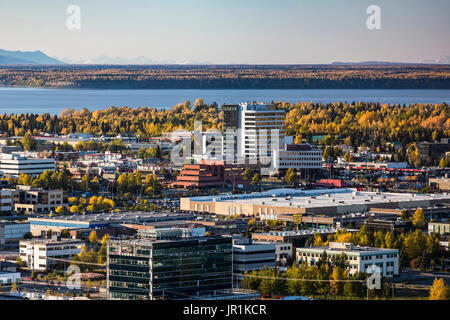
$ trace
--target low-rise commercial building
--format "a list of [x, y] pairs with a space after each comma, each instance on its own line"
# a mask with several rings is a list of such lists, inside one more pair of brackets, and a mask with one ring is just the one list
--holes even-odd
[[205, 196], [180, 199], [180, 209], [188, 211], [205, 212], [222, 215], [241, 215], [257, 217], [264, 219], [277, 220], [280, 215], [308, 214], [332, 216], [366, 212], [373, 208], [405, 209], [420, 207], [424, 208], [444, 203], [450, 202], [450, 194], [416, 194], [398, 193], [362, 192], [348, 188], [339, 189], [306, 190], [288, 189], [276, 189], [257, 193], [232, 195]]
[[433, 178], [429, 179], [429, 186], [433, 189], [435, 189], [443, 191], [450, 191], [450, 179], [448, 175], [447, 173], [444, 178]]
[[4, 175], [8, 175], [18, 177], [22, 173], [35, 176], [41, 174], [47, 170], [55, 170], [55, 160], [53, 159], [31, 158], [12, 153], [13, 154], [3, 153], [0, 156], [0, 172], [3, 172]]
[[272, 155], [272, 159], [273, 173], [284, 172], [290, 168], [299, 170], [304, 169], [322, 169], [322, 160], [323, 152], [319, 149], [312, 146], [308, 144], [286, 144], [283, 150], [273, 150]]
[[273, 243], [275, 246], [275, 256], [276, 266], [286, 266], [293, 258], [294, 257], [293, 252], [293, 248], [292, 243], [287, 242], [283, 243], [279, 242], [261, 241], [253, 241], [254, 244], [264, 244]]
[[25, 240], [20, 242], [20, 258], [28, 267], [34, 270], [45, 270], [58, 263], [58, 259], [67, 260], [71, 260], [75, 255], [79, 254], [84, 243], [83, 241], [75, 240], [44, 239], [34, 239], [32, 240]]
[[161, 222], [168, 221], [193, 220], [193, 215], [172, 214], [148, 212], [129, 211], [131, 212], [110, 213], [106, 213], [79, 215], [73, 215], [49, 217], [48, 216], [36, 217], [29, 217], [28, 221], [30, 224], [30, 231], [33, 236], [41, 236], [50, 231], [54, 234], [59, 234], [62, 230], [83, 229], [101, 229], [109, 227], [130, 227], [134, 224], [141, 226], [145, 223]]
[[2, 222], [0, 222], [0, 247], [6, 247], [17, 246], [18, 242], [23, 239], [26, 233], [30, 232], [30, 223]]
[[399, 255], [397, 249], [389, 249], [368, 247], [356, 246], [352, 243], [344, 243], [330, 242], [329, 246], [298, 248], [296, 250], [296, 260], [298, 264], [305, 262], [311, 265], [315, 265], [319, 261], [322, 254], [326, 252], [328, 261], [333, 256], [344, 254], [347, 256], [347, 260], [349, 264], [348, 270], [350, 275], [352, 275], [358, 272], [367, 272], [370, 267], [374, 265], [380, 268], [380, 275], [384, 277], [390, 277], [399, 275]]
[[10, 272], [0, 271], [0, 284], [3, 285], [9, 285], [13, 283], [17, 283], [20, 279], [21, 278], [21, 274], [18, 272]]
[[260, 270], [266, 268], [275, 268], [276, 264], [276, 247], [274, 243], [253, 243], [251, 239], [239, 237], [235, 237], [233, 240], [233, 272], [235, 275], [235, 281], [241, 280], [246, 272], [250, 272], [254, 270]]
[[304, 246], [305, 242], [316, 234], [320, 234], [325, 239], [327, 235], [336, 233], [338, 229], [332, 228], [320, 228], [318, 229], [313, 229], [293, 231], [276, 231], [264, 233], [252, 233], [252, 240], [259, 242], [287, 243], [292, 243], [294, 247]]
[[3, 214], [11, 212], [13, 208], [13, 191], [9, 189], [0, 189], [0, 215]]
[[190, 188], [223, 188], [227, 187], [234, 188], [241, 188], [248, 186], [248, 182], [243, 179], [244, 166], [233, 164], [228, 164], [224, 161], [208, 160], [201, 160], [199, 164], [185, 164], [183, 168], [180, 172], [174, 185], [175, 187]]
[[68, 192], [62, 189], [52, 190], [45, 190], [41, 188], [36, 188], [29, 186], [23, 186], [19, 185], [13, 192], [14, 210], [23, 213], [48, 213], [52, 211], [55, 211], [58, 206], [68, 207]]
[[218, 291], [232, 289], [232, 243], [231, 238], [221, 237], [202, 237], [171, 240], [159, 240], [155, 241], [145, 240], [108, 240], [107, 255], [107, 293], [108, 299], [129, 299], [138, 300], [171, 299], [184, 299], [206, 295], [213, 295]]
[[446, 234], [450, 234], [450, 221], [447, 221], [443, 222], [429, 222], [428, 225], [428, 232], [431, 233], [436, 233], [442, 235]]

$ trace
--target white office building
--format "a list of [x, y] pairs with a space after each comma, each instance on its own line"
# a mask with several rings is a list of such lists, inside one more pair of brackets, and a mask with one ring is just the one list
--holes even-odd
[[16, 177], [23, 173], [34, 176], [42, 174], [45, 170], [55, 170], [55, 159], [37, 158], [31, 158], [22, 156], [18, 154], [10, 154], [2, 153], [0, 156], [0, 172], [3, 172], [4, 175], [16, 176]]
[[274, 150], [272, 156], [273, 172], [276, 173], [281, 171], [285, 171], [290, 168], [299, 170], [304, 169], [322, 169], [322, 158], [323, 154], [322, 150], [315, 148], [308, 144], [286, 144], [283, 150]]
[[296, 250], [296, 259], [297, 263], [307, 262], [310, 265], [315, 265], [319, 261], [322, 254], [325, 250], [328, 260], [334, 255], [346, 254], [349, 264], [349, 274], [352, 275], [358, 272], [368, 272], [368, 270], [372, 265], [380, 268], [381, 277], [390, 277], [399, 275], [399, 253], [397, 249], [391, 249], [357, 246], [352, 243], [346, 243], [330, 242], [329, 246], [298, 248]]
[[0, 284], [5, 285], [9, 285], [13, 283], [17, 283], [20, 278], [21, 278], [21, 274], [18, 272], [6, 272], [0, 271]]
[[[275, 105], [268, 105], [260, 103], [244, 103], [237, 105], [223, 105], [224, 115], [224, 151], [227, 157], [229, 157], [230, 149], [233, 149], [232, 153], [237, 159], [256, 160], [262, 157], [268, 157], [269, 161], [272, 152], [273, 146], [280, 149], [284, 143], [285, 121], [285, 111], [277, 109]], [[228, 130], [234, 130], [235, 136], [230, 136]]]
[[75, 255], [79, 254], [84, 243], [83, 241], [75, 240], [66, 240], [44, 239], [33, 240], [25, 240], [20, 242], [20, 258], [28, 267], [34, 270], [45, 270], [59, 261], [54, 259], [71, 260]]

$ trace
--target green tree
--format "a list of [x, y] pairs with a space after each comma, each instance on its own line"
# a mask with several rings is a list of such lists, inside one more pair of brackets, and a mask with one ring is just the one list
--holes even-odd
[[32, 137], [30, 133], [27, 133], [22, 137], [21, 141], [23, 148], [26, 151], [32, 151], [36, 149], [36, 140]]

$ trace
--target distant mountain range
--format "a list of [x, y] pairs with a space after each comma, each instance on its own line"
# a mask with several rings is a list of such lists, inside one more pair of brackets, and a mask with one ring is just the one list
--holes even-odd
[[[67, 58], [63, 58], [57, 59], [50, 57], [41, 51], [11, 51], [0, 49], [0, 65], [51, 65], [72, 64], [105, 65], [210, 65], [210, 62], [180, 61], [170, 60], [172, 59], [160, 61], [148, 58], [144, 56], [140, 55], [134, 58], [112, 57], [104, 55], [91, 59], [79, 60], [75, 60]], [[421, 60], [417, 62], [404, 63], [402, 62], [376, 61], [348, 62], [332, 62], [331, 65], [370, 65], [374, 66], [379, 65], [406, 65], [418, 63], [425, 64], [450, 64], [450, 56], [446, 55], [443, 55], [438, 58], [433, 60]]]
[[412, 63], [404, 62], [399, 62], [377, 61], [373, 61], [353, 62], [332, 62], [333, 65], [386, 65], [408, 65], [417, 63], [424, 64], [450, 64], [450, 56], [441, 55], [438, 59], [432, 60], [421, 60], [418, 62], [410, 62]]
[[200, 62], [196, 62], [184, 61], [181, 62], [173, 60], [166, 60], [160, 61], [148, 58], [141, 55], [134, 58], [110, 57], [106, 55], [103, 55], [96, 58], [84, 60], [74, 60], [66, 58], [61, 59], [71, 64], [82, 64], [105, 65], [176, 65], [201, 64], [203, 65], [211, 63]]
[[40, 51], [11, 51], [0, 49], [0, 65], [51, 65], [64, 64], [64, 62], [58, 60], [50, 57]]

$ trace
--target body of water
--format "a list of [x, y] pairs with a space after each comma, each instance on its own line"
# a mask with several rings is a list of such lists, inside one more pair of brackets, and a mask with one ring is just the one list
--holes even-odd
[[277, 89], [247, 90], [196, 90], [178, 89], [118, 90], [55, 89], [0, 87], [0, 113], [45, 113], [58, 114], [66, 108], [80, 109], [85, 107], [91, 110], [103, 109], [112, 106], [118, 107], [125, 106], [134, 108], [141, 107], [169, 108], [190, 99], [192, 105], [197, 98], [203, 98], [206, 103], [216, 102], [220, 105], [224, 103], [232, 104], [250, 101], [259, 101], [263, 102], [280, 101], [293, 103], [307, 101], [327, 103], [334, 102], [375, 102], [392, 104], [435, 103], [450, 103], [450, 90], [376, 90], [318, 89], [314, 90], [292, 89], [281, 90]]

